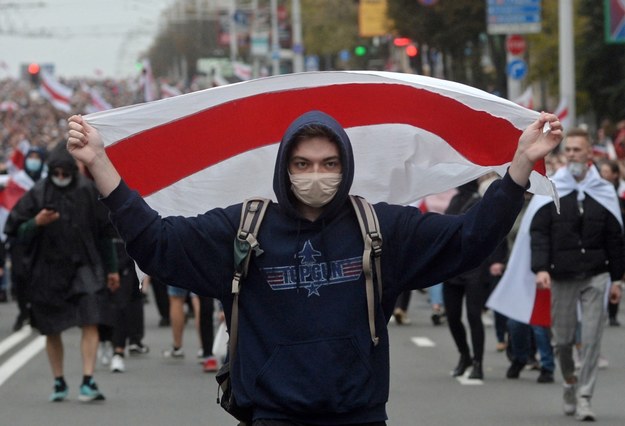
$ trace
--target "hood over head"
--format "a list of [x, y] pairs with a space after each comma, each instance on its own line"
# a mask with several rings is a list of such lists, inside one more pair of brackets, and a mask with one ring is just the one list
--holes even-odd
[[296, 199], [291, 189], [291, 183], [288, 172], [289, 158], [297, 133], [306, 127], [312, 125], [319, 125], [328, 129], [336, 135], [342, 168], [342, 179], [335, 197], [325, 206], [321, 217], [330, 216], [340, 208], [347, 199], [353, 181], [354, 171], [354, 161], [351, 143], [347, 134], [341, 125], [333, 118], [327, 114], [320, 111], [311, 111], [302, 115], [292, 122], [286, 131], [281, 141], [276, 159], [273, 184], [275, 194], [280, 207], [290, 216], [299, 217], [296, 206]]
[[76, 177], [75, 176], [78, 171], [78, 168], [76, 162], [67, 149], [65, 144], [61, 141], [52, 149], [48, 157], [47, 163], [50, 174], [55, 168], [61, 168], [66, 171], [70, 172], [72, 176]]
[[44, 148], [36, 146], [32, 146], [34, 147], [29, 148], [25, 156], [25, 162], [32, 153], [37, 153], [41, 161], [41, 165], [38, 170], [27, 170], [24, 163], [24, 171], [35, 181], [39, 180], [43, 172], [44, 168], [46, 162], [47, 152]]

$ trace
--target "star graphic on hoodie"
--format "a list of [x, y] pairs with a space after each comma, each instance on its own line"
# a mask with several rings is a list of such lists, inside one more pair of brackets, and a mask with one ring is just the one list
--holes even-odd
[[319, 289], [324, 284], [316, 282], [313, 282], [303, 287], [308, 290], [308, 297], [315, 295], [320, 296]]
[[[312, 265], [317, 263], [316, 257], [321, 256], [321, 252], [313, 248], [313, 247], [309, 239], [304, 244], [303, 249], [297, 254], [301, 259], [301, 265]], [[319, 282], [313, 281], [307, 283], [301, 287], [308, 289], [308, 297], [315, 295], [320, 296], [319, 292], [319, 288], [325, 284]]]
[[314, 249], [309, 239], [304, 244], [303, 249], [297, 254], [301, 259], [301, 264], [306, 265], [317, 263], [316, 258], [317, 256], [321, 256], [321, 252]]

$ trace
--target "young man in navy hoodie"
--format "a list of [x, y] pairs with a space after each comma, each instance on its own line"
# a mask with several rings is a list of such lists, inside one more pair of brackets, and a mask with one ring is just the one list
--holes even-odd
[[[354, 160], [348, 135], [336, 120], [315, 110], [300, 116], [288, 128], [279, 147], [274, 174], [274, 191], [278, 202], [270, 204], [257, 237], [265, 253], [252, 259], [239, 299], [239, 329], [238, 350], [231, 373], [233, 391], [239, 405], [253, 409], [253, 425], [384, 425], [387, 418], [385, 407], [389, 392], [389, 342], [386, 324], [399, 294], [406, 289], [427, 287], [476, 266], [506, 236], [523, 204], [523, 197], [533, 165], [560, 143], [562, 127], [555, 115], [545, 113], [524, 131], [507, 175], [489, 188], [481, 202], [463, 216], [425, 215], [415, 208], [381, 203], [374, 205], [384, 240], [382, 261], [383, 295], [374, 312], [379, 343], [373, 344], [368, 322], [365, 280], [362, 270], [363, 239], [348, 196], [354, 173]], [[68, 151], [89, 168], [131, 256], [143, 271], [164, 281], [222, 301], [229, 327], [232, 302], [231, 283], [234, 270], [233, 243], [240, 219], [241, 204], [215, 209], [193, 218], [171, 217], [162, 218], [135, 192], [127, 187], [106, 155], [100, 135], [80, 115], [69, 119]], [[551, 126], [551, 132], [542, 133], [546, 122]], [[345, 265], [357, 265], [352, 274]]]

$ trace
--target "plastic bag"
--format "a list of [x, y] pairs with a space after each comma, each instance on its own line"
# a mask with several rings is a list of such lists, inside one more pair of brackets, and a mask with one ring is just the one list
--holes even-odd
[[219, 360], [220, 364], [223, 364], [227, 355], [228, 349], [228, 342], [229, 338], [227, 330], [225, 321], [222, 321], [218, 328], [214, 338], [212, 349], [212, 353]]

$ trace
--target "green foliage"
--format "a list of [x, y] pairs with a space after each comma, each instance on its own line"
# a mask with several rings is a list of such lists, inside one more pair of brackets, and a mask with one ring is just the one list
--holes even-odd
[[[418, 42], [420, 46], [427, 46], [428, 51], [443, 53], [445, 60], [444, 78], [465, 83], [488, 90], [496, 90], [505, 95], [505, 49], [500, 36], [486, 36], [486, 2], [471, 0], [440, 1], [432, 6], [424, 6], [414, 0], [389, 0], [389, 14], [399, 35], [408, 37]], [[493, 68], [484, 70], [482, 59], [488, 48], [493, 58]]]
[[[307, 55], [317, 55], [323, 58], [336, 58], [340, 51], [346, 49], [352, 52], [355, 47], [362, 44], [358, 34], [358, 2], [342, 0], [301, 0], [304, 45]], [[329, 63], [325, 68], [331, 68], [333, 64]]]
[[614, 120], [625, 119], [625, 44], [607, 44], [604, 39], [604, 28], [603, 1], [599, 2], [595, 0], [580, 0], [579, 14], [587, 17], [581, 29], [582, 36], [576, 54], [580, 72], [577, 82], [578, 91], [588, 95], [584, 104], [585, 110], [593, 110], [598, 121], [608, 117]]

